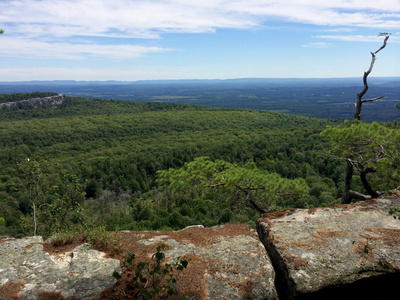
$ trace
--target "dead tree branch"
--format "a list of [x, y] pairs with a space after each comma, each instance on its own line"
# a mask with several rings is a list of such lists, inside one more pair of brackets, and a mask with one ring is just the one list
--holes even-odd
[[[355, 105], [354, 119], [361, 120], [361, 113], [362, 103], [367, 102], [372, 102], [384, 98], [383, 96], [371, 99], [363, 100], [362, 98], [368, 90], [368, 83], [367, 79], [369, 75], [372, 71], [376, 58], [376, 54], [386, 47], [388, 40], [390, 36], [390, 33], [384, 33], [379, 36], [386, 36], [381, 47], [376, 51], [371, 53], [372, 57], [370, 65], [368, 70], [364, 72], [363, 81], [364, 87], [362, 91], [357, 94], [357, 99]], [[365, 200], [370, 198], [369, 196], [363, 195], [352, 190], [352, 178], [354, 170], [354, 164], [348, 159], [347, 164], [345, 183], [345, 188], [344, 195], [341, 202], [343, 204], [351, 203], [352, 199]], [[371, 197], [377, 197], [378, 193], [373, 190], [367, 179], [366, 174], [371, 172], [371, 170], [363, 170], [359, 173], [364, 187]]]
[[369, 102], [371, 102], [384, 98], [384, 96], [379, 96], [381, 97], [377, 97], [372, 99], [368, 99], [362, 100], [362, 103]]
[[[370, 100], [364, 100], [363, 102], [362, 98], [366, 93], [367, 92], [369, 87], [368, 86], [367, 78], [371, 72], [373, 68], [376, 58], [376, 54], [380, 51], [385, 48], [387, 44], [387, 40], [389, 39], [390, 35], [389, 33], [385, 38], [383, 44], [377, 51], [373, 52], [371, 52], [372, 58], [369, 69], [364, 73], [363, 80], [364, 87], [362, 91], [361, 92], [357, 94], [357, 100], [355, 106], [354, 120], [355, 119], [360, 120], [361, 116], [361, 111], [362, 103], [365, 102], [370, 102]], [[383, 98], [383, 96], [376, 98], [373, 101]]]

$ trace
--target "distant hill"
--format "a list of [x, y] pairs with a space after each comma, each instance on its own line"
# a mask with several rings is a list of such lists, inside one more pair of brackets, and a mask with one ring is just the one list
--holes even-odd
[[[217, 80], [147, 80], [131, 82], [111, 81], [42, 81], [20, 82], [0, 82], [0, 93], [33, 92], [40, 91], [60, 93], [69, 96], [88, 97], [134, 101], [158, 102], [188, 104], [196, 104], [217, 107], [259, 109], [286, 113], [298, 115], [340, 119], [352, 119], [356, 95], [363, 89], [362, 78], [300, 79], [281, 79], [243, 78], [241, 79]], [[399, 111], [394, 108], [395, 104], [400, 104], [400, 77], [373, 78], [372, 76], [369, 80], [370, 89], [364, 98], [386, 97], [376, 102], [364, 105], [362, 119], [367, 122], [378, 121], [392, 121], [400, 119]]]

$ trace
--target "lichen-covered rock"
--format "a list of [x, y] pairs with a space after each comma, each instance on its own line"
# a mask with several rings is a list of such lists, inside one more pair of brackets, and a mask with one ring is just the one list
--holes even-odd
[[399, 275], [400, 265], [400, 221], [393, 218], [388, 213], [390, 207], [399, 206], [399, 199], [375, 199], [366, 202], [327, 208], [290, 210], [263, 215], [258, 222], [258, 232], [274, 265], [278, 280], [277, 287], [280, 297], [284, 299], [298, 299], [304, 297], [309, 297], [314, 293], [330, 286], [329, 292], [333, 292], [332, 287], [344, 286], [352, 284], [363, 279], [391, 275]]
[[[134, 239], [132, 235], [137, 235], [136, 242], [138, 246], [132, 245], [134, 251], [140, 258], [149, 257], [154, 253], [157, 245], [164, 244], [168, 245], [168, 250], [164, 251], [167, 259], [171, 262], [175, 261], [179, 257], [186, 256], [190, 261], [188, 267], [178, 279], [178, 283], [181, 296], [195, 297], [195, 299], [277, 299], [277, 293], [274, 285], [275, 275], [273, 268], [267, 254], [256, 233], [250, 226], [242, 224], [230, 224], [226, 225], [207, 228], [192, 226], [180, 231], [159, 233], [155, 232], [126, 232], [122, 239]], [[137, 250], [146, 251], [145, 256]], [[147, 245], [145, 249], [139, 245]]]
[[98, 295], [105, 289], [113, 286], [116, 281], [111, 275], [115, 270], [120, 271], [120, 264], [119, 260], [105, 258], [103, 253], [92, 249], [89, 244], [84, 244], [77, 247], [72, 251], [63, 254], [59, 256], [52, 256], [48, 253], [43, 251], [43, 241], [41, 237], [29, 237], [27, 238], [11, 240], [0, 243], [0, 287], [11, 283], [20, 284], [21, 286], [18, 290], [17, 296], [23, 299], [33, 299], [41, 293], [46, 292], [54, 293], [67, 298], [72, 297], [80, 299], [90, 299]]

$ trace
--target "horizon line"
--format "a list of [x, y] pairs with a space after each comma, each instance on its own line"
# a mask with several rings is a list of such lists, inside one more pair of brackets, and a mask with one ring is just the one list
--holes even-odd
[[[153, 81], [218, 81], [241, 80], [271, 80], [275, 79], [284, 80], [306, 80], [319, 79], [317, 80], [326, 79], [326, 80], [333, 79], [353, 79], [362, 78], [362, 76], [358, 77], [352, 76], [350, 77], [248, 77], [226, 78], [223, 79], [219, 78], [206, 78], [198, 79], [194, 78], [184, 79], [149, 79], [127, 80], [116, 80], [112, 79], [108, 80], [77, 80], [73, 79], [41, 80], [28, 80], [6, 81], [0, 81], [0, 83], [16, 83], [51, 82], [55, 83], [58, 82], [105, 82], [103, 83], [110, 82], [130, 82]], [[370, 78], [400, 78], [400, 74], [399, 76], [370, 76]]]

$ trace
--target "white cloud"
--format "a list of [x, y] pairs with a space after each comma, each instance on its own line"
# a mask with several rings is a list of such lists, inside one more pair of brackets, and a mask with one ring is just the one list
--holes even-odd
[[[0, 48], [0, 55], [9, 56], [43, 58], [82, 59], [92, 56], [116, 59], [126, 59], [139, 57], [147, 53], [172, 51], [176, 49], [149, 46], [144, 43], [138, 44], [137, 38], [148, 39], [156, 39], [167, 33], [191, 33], [214, 32], [220, 28], [239, 29], [265, 28], [270, 23], [278, 26], [274, 22], [321, 25], [328, 30], [334, 29], [347, 30], [351, 28], [376, 28], [376, 30], [395, 31], [400, 30], [400, 0], [335, 0], [331, 1], [301, 0], [203, 0], [199, 1], [177, 0], [9, 0], [0, 0], [0, 28], [5, 29], [6, 34], [1, 37], [1, 42], [8, 46]], [[322, 39], [334, 39], [344, 41], [358, 41], [371, 40], [373, 37], [353, 36], [332, 36], [318, 36]], [[311, 43], [303, 47], [326, 47], [326, 43]], [[107, 38], [100, 43], [98, 37]], [[90, 38], [91, 42], [81, 42]]]
[[11, 23], [15, 25], [12, 29], [24, 35], [41, 36], [53, 35], [58, 36], [114, 36], [117, 29], [119, 36], [130, 37], [157, 38], [162, 32], [209, 32], [219, 28], [235, 28], [240, 29], [256, 27], [270, 20], [276, 20], [330, 26], [351, 26], [375, 28], [400, 28], [400, 2], [396, 0], [338, 0], [334, 1], [296, 0], [206, 0], [198, 1], [168, 0], [164, 1], [148, 0], [38, 0], [2, 0], [0, 7], [0, 19], [4, 24]]
[[313, 42], [315, 43], [310, 43], [302, 45], [302, 47], [311, 48], [326, 48], [330, 46], [330, 43], [320, 42]]
[[2, 48], [1, 51], [2, 56], [21, 56], [51, 59], [71, 59], [76, 60], [83, 59], [88, 55], [98, 57], [106, 57], [104, 58], [119, 60], [139, 57], [147, 53], [163, 52], [175, 50], [170, 48], [150, 47], [135, 45], [105, 45], [85, 43], [71, 44], [66, 42], [64, 43], [52, 43], [44, 41], [38, 41], [27, 39], [14, 38], [5, 36], [1, 41], [3, 43], [8, 46]]
[[[377, 42], [382, 41], [383, 43], [384, 37], [373, 36], [357, 35], [321, 35], [319, 36], [314, 36], [314, 38], [334, 40], [348, 42]], [[400, 38], [396, 36], [391, 35], [389, 39], [390, 43], [400, 43]]]
[[[0, 68], [0, 75], [1, 81], [29, 81], [33, 79], [36, 80], [64, 80], [73, 78], [75, 80], [97, 80], [101, 81], [110, 80], [131, 81], [143, 79], [172, 79], [170, 78], [181, 79], [185, 78], [192, 79], [194, 69], [177, 68], [147, 67], [135, 69], [105, 68], [98, 69], [90, 68], [55, 68], [57, 67], [47, 68], [44, 67], [40, 68]], [[210, 78], [206, 76], [203, 78]]]

